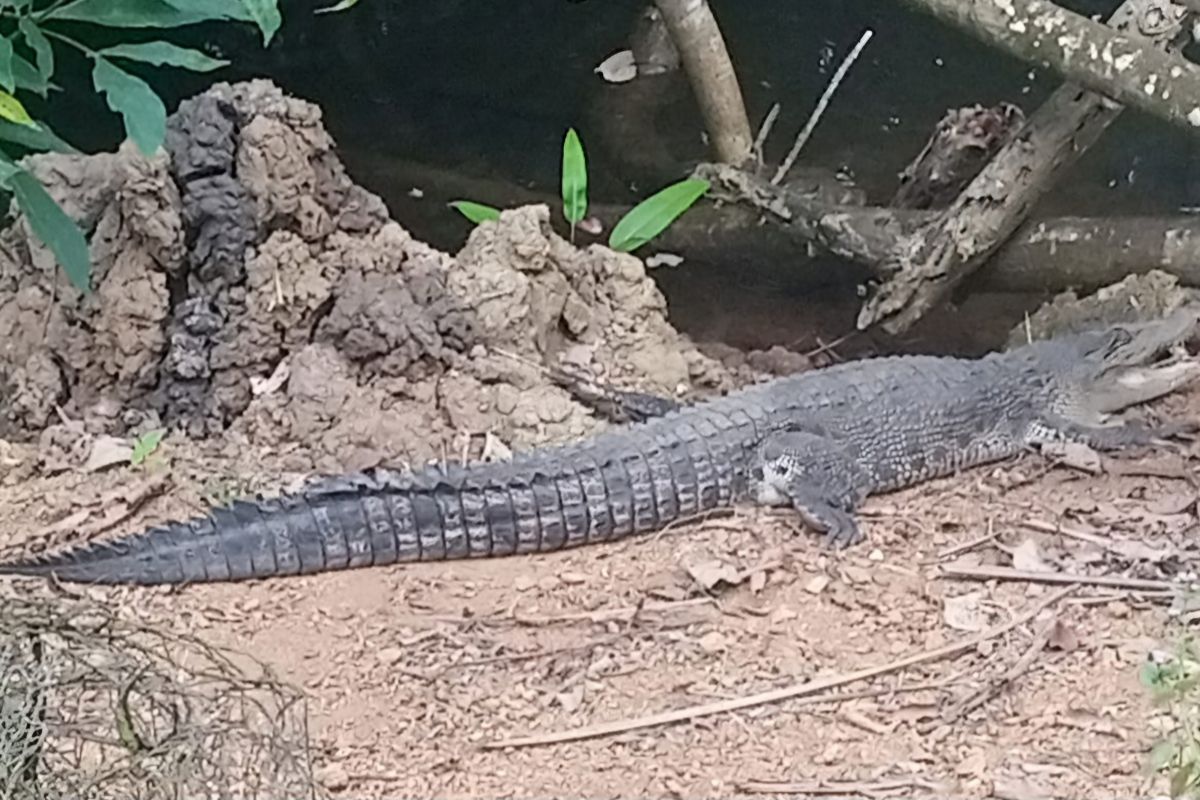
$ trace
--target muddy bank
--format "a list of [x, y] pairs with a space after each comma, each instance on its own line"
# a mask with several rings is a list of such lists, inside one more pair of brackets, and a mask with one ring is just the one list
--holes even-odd
[[[169, 121], [165, 152], [148, 159], [127, 144], [115, 153], [67, 157], [49, 154], [29, 158], [30, 166], [91, 238], [94, 294], [84, 297], [71, 286], [21, 220], [0, 235], [0, 439], [58, 441], [52, 434], [67, 421], [78, 435], [129, 434], [162, 424], [201, 438], [224, 432], [283, 448], [300, 442], [326, 468], [363, 467], [386, 460], [414, 461], [463, 451], [477, 457], [488, 432], [510, 447], [582, 436], [602, 423], [543, 375], [545, 365], [569, 366], [618, 385], [666, 394], [723, 389], [734, 379], [729, 369], [701, 352], [669, 324], [665, 299], [638, 258], [595, 245], [579, 250], [552, 232], [548, 207], [527, 205], [475, 230], [458, 255], [441, 252], [414, 239], [375, 196], [354, 183], [343, 167], [318, 108], [263, 81], [219, 85], [183, 103]], [[748, 364], [738, 370], [744, 380], [757, 372]], [[774, 359], [790, 369], [803, 361]]]

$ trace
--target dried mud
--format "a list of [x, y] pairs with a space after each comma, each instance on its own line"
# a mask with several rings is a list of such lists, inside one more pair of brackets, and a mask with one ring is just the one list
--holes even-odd
[[[538, 557], [391, 567], [250, 583], [153, 590], [88, 588], [82, 592], [127, 612], [256, 655], [308, 693], [319, 778], [334, 797], [743, 796], [768, 792], [900, 793], [906, 797], [1142, 797], [1163, 786], [1142, 774], [1148, 748], [1165, 721], [1136, 680], [1141, 661], [1169, 647], [1169, 609], [1124, 590], [1084, 588], [1027, 624], [945, 659], [850, 685], [839, 703], [787, 700], [579, 741], [512, 749], [486, 749], [494, 740], [626, 719], [753, 694], [886, 662], [962, 639], [1019, 615], [1055, 591], [1038, 583], [954, 581], [939, 573], [937, 562], [1032, 566], [1069, 572], [1159, 579], [1196, 571], [1196, 448], [1122, 457], [1097, 476], [1030, 456], [869, 501], [863, 525], [869, 542], [846, 552], [825, 551], [789, 514], [750, 509], [640, 539]], [[131, 149], [89, 158], [38, 158], [35, 167], [93, 236], [97, 292], [83, 298], [66, 283], [20, 224], [0, 235], [0, 547], [37, 548], [139, 530], [240, 495], [294, 488], [313, 472], [464, 455], [583, 436], [604, 424], [545, 377], [546, 365], [567, 365], [628, 388], [697, 394], [810, 365], [807, 358], [783, 349], [750, 355], [708, 346], [706, 355], [668, 323], [666, 303], [638, 259], [594, 246], [581, 251], [551, 232], [547, 207], [517, 208], [476, 229], [459, 254], [441, 253], [415, 240], [344, 173], [316, 108], [263, 82], [216, 86], [173, 116], [169, 153], [147, 160]], [[146, 464], [82, 470], [104, 435], [127, 436], [163, 424], [172, 430]], [[1160, 413], [1182, 418], [1200, 413], [1200, 393], [1166, 400]], [[1068, 525], [1086, 540], [1030, 530], [1030, 522]], [[950, 710], [979, 690], [993, 690], [985, 702], [956, 716]], [[42, 584], [6, 580], [0, 592], [49, 592]]]

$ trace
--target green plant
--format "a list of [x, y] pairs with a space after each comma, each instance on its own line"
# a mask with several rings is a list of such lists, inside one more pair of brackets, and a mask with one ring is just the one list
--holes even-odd
[[[50, 91], [62, 89], [52, 81], [56, 65], [55, 44], [79, 51], [91, 61], [92, 88], [104, 97], [109, 108], [121, 116], [127, 136], [147, 155], [156, 152], [165, 137], [166, 107], [149, 84], [120, 65], [129, 62], [210, 72], [230, 63], [164, 40], [116, 44], [96, 50], [62, 29], [119, 29], [123, 32], [177, 28], [210, 21], [252, 23], [259, 28], [264, 46], [269, 45], [282, 21], [276, 0], [27, 0], [0, 0], [0, 142], [33, 151], [79, 152], [52, 131], [46, 123], [33, 119], [17, 95], [29, 92], [48, 99]], [[85, 235], [29, 173], [17, 163], [11, 148], [0, 144], [0, 187], [11, 192], [35, 235], [48, 246], [72, 283], [83, 293], [89, 293], [91, 265]]]
[[136, 439], [130, 457], [130, 463], [135, 466], [143, 464], [157, 449], [165, 433], [165, 430], [157, 429], [146, 432]]
[[570, 128], [564, 138], [561, 171], [561, 192], [563, 200], [563, 211], [565, 219], [571, 224], [570, 237], [573, 244], [576, 224], [584, 219], [587, 209], [587, 171], [586, 160], [581, 141], [574, 128]]
[[1149, 766], [1152, 770], [1169, 773], [1169, 790], [1172, 797], [1200, 798], [1200, 666], [1200, 657], [1191, 636], [1184, 636], [1178, 643], [1174, 654], [1163, 662], [1148, 661], [1142, 666], [1139, 677], [1143, 685], [1149, 689], [1156, 703], [1167, 707], [1175, 727], [1160, 739], [1150, 752]]
[[[617, 251], [630, 252], [645, 244], [663, 231], [708, 191], [710, 184], [702, 179], [688, 178], [667, 186], [639, 203], [622, 217], [611, 231], [608, 242], [609, 247]], [[561, 178], [564, 217], [571, 225], [571, 239], [574, 243], [575, 226], [585, 217], [588, 208], [586, 159], [581, 142], [575, 130], [571, 127], [564, 138]], [[475, 224], [498, 219], [500, 211], [496, 208], [471, 201], [459, 200], [449, 204]]]
[[484, 221], [493, 221], [498, 219], [500, 214], [499, 210], [493, 207], [471, 201], [461, 200], [451, 202], [450, 205], [461, 213], [469, 220], [477, 224]]
[[624, 215], [610, 233], [609, 246], [617, 251], [633, 251], [659, 234], [708, 191], [709, 185], [707, 181], [692, 178], [674, 183], [645, 199]]

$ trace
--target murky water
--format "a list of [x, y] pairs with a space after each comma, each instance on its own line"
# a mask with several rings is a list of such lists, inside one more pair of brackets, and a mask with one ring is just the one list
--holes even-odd
[[[486, 179], [556, 195], [563, 132], [576, 126], [589, 152], [592, 201], [632, 202], [678, 175], [705, 153], [699, 117], [682, 83], [634, 108], [592, 71], [606, 56], [623, 47], [642, 0], [530, 0], [508, 3], [455, 0], [363, 0], [347, 13], [313, 15], [331, 0], [288, 2], [279, 40], [263, 52], [250, 29], [189, 30], [183, 40], [215, 43], [236, 65], [218, 75], [225, 80], [264, 74], [295, 94], [319, 103], [354, 178], [385, 198], [397, 220], [445, 250], [456, 250], [470, 227], [443, 203], [454, 196], [485, 191], [477, 182]], [[866, 28], [875, 35], [835, 96], [800, 163], [844, 170], [866, 190], [872, 202], [885, 203], [896, 188], [896, 175], [919, 152], [934, 125], [949, 107], [1014, 102], [1028, 113], [1060, 82], [1054, 74], [1026, 65], [893, 0], [712, 0], [739, 72], [753, 126], [779, 101], [783, 109], [765, 151], [774, 160], [786, 152], [838, 64]], [[1174, 212], [1185, 200], [1191, 143], [1185, 134], [1135, 112], [1127, 112], [1042, 203], [1039, 214], [1117, 214]], [[85, 146], [110, 146], [120, 132], [114, 117], [95, 125], [101, 100], [84, 98], [78, 106], [54, 116], [61, 129]], [[805, 294], [777, 264], [730, 276], [717, 265], [699, 266], [719, 271], [705, 282], [740, 292], [759, 290], [770, 296]], [[162, 69], [148, 74], [172, 108], [179, 98], [202, 89], [211, 78]], [[1082, 13], [1108, 14], [1116, 0], [1077, 0], [1065, 4]], [[688, 277], [663, 274], [662, 285], [671, 293]], [[409, 194], [415, 186], [425, 191], [420, 201]], [[84, 70], [88, 65], [67, 63], [66, 70]], [[657, 160], [656, 173], [640, 165]], [[848, 309], [858, 301], [846, 294]]]

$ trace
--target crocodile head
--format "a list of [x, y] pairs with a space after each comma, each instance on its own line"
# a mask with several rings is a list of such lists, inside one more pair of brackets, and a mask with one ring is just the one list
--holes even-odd
[[1200, 322], [1200, 308], [1183, 308], [1162, 319], [1143, 323], [1120, 324], [1059, 339], [1046, 354], [1052, 359], [1057, 411], [1080, 423], [1100, 423], [1114, 413], [1158, 398], [1180, 389], [1200, 376], [1200, 360], [1188, 353], [1184, 346], [1195, 333]]

